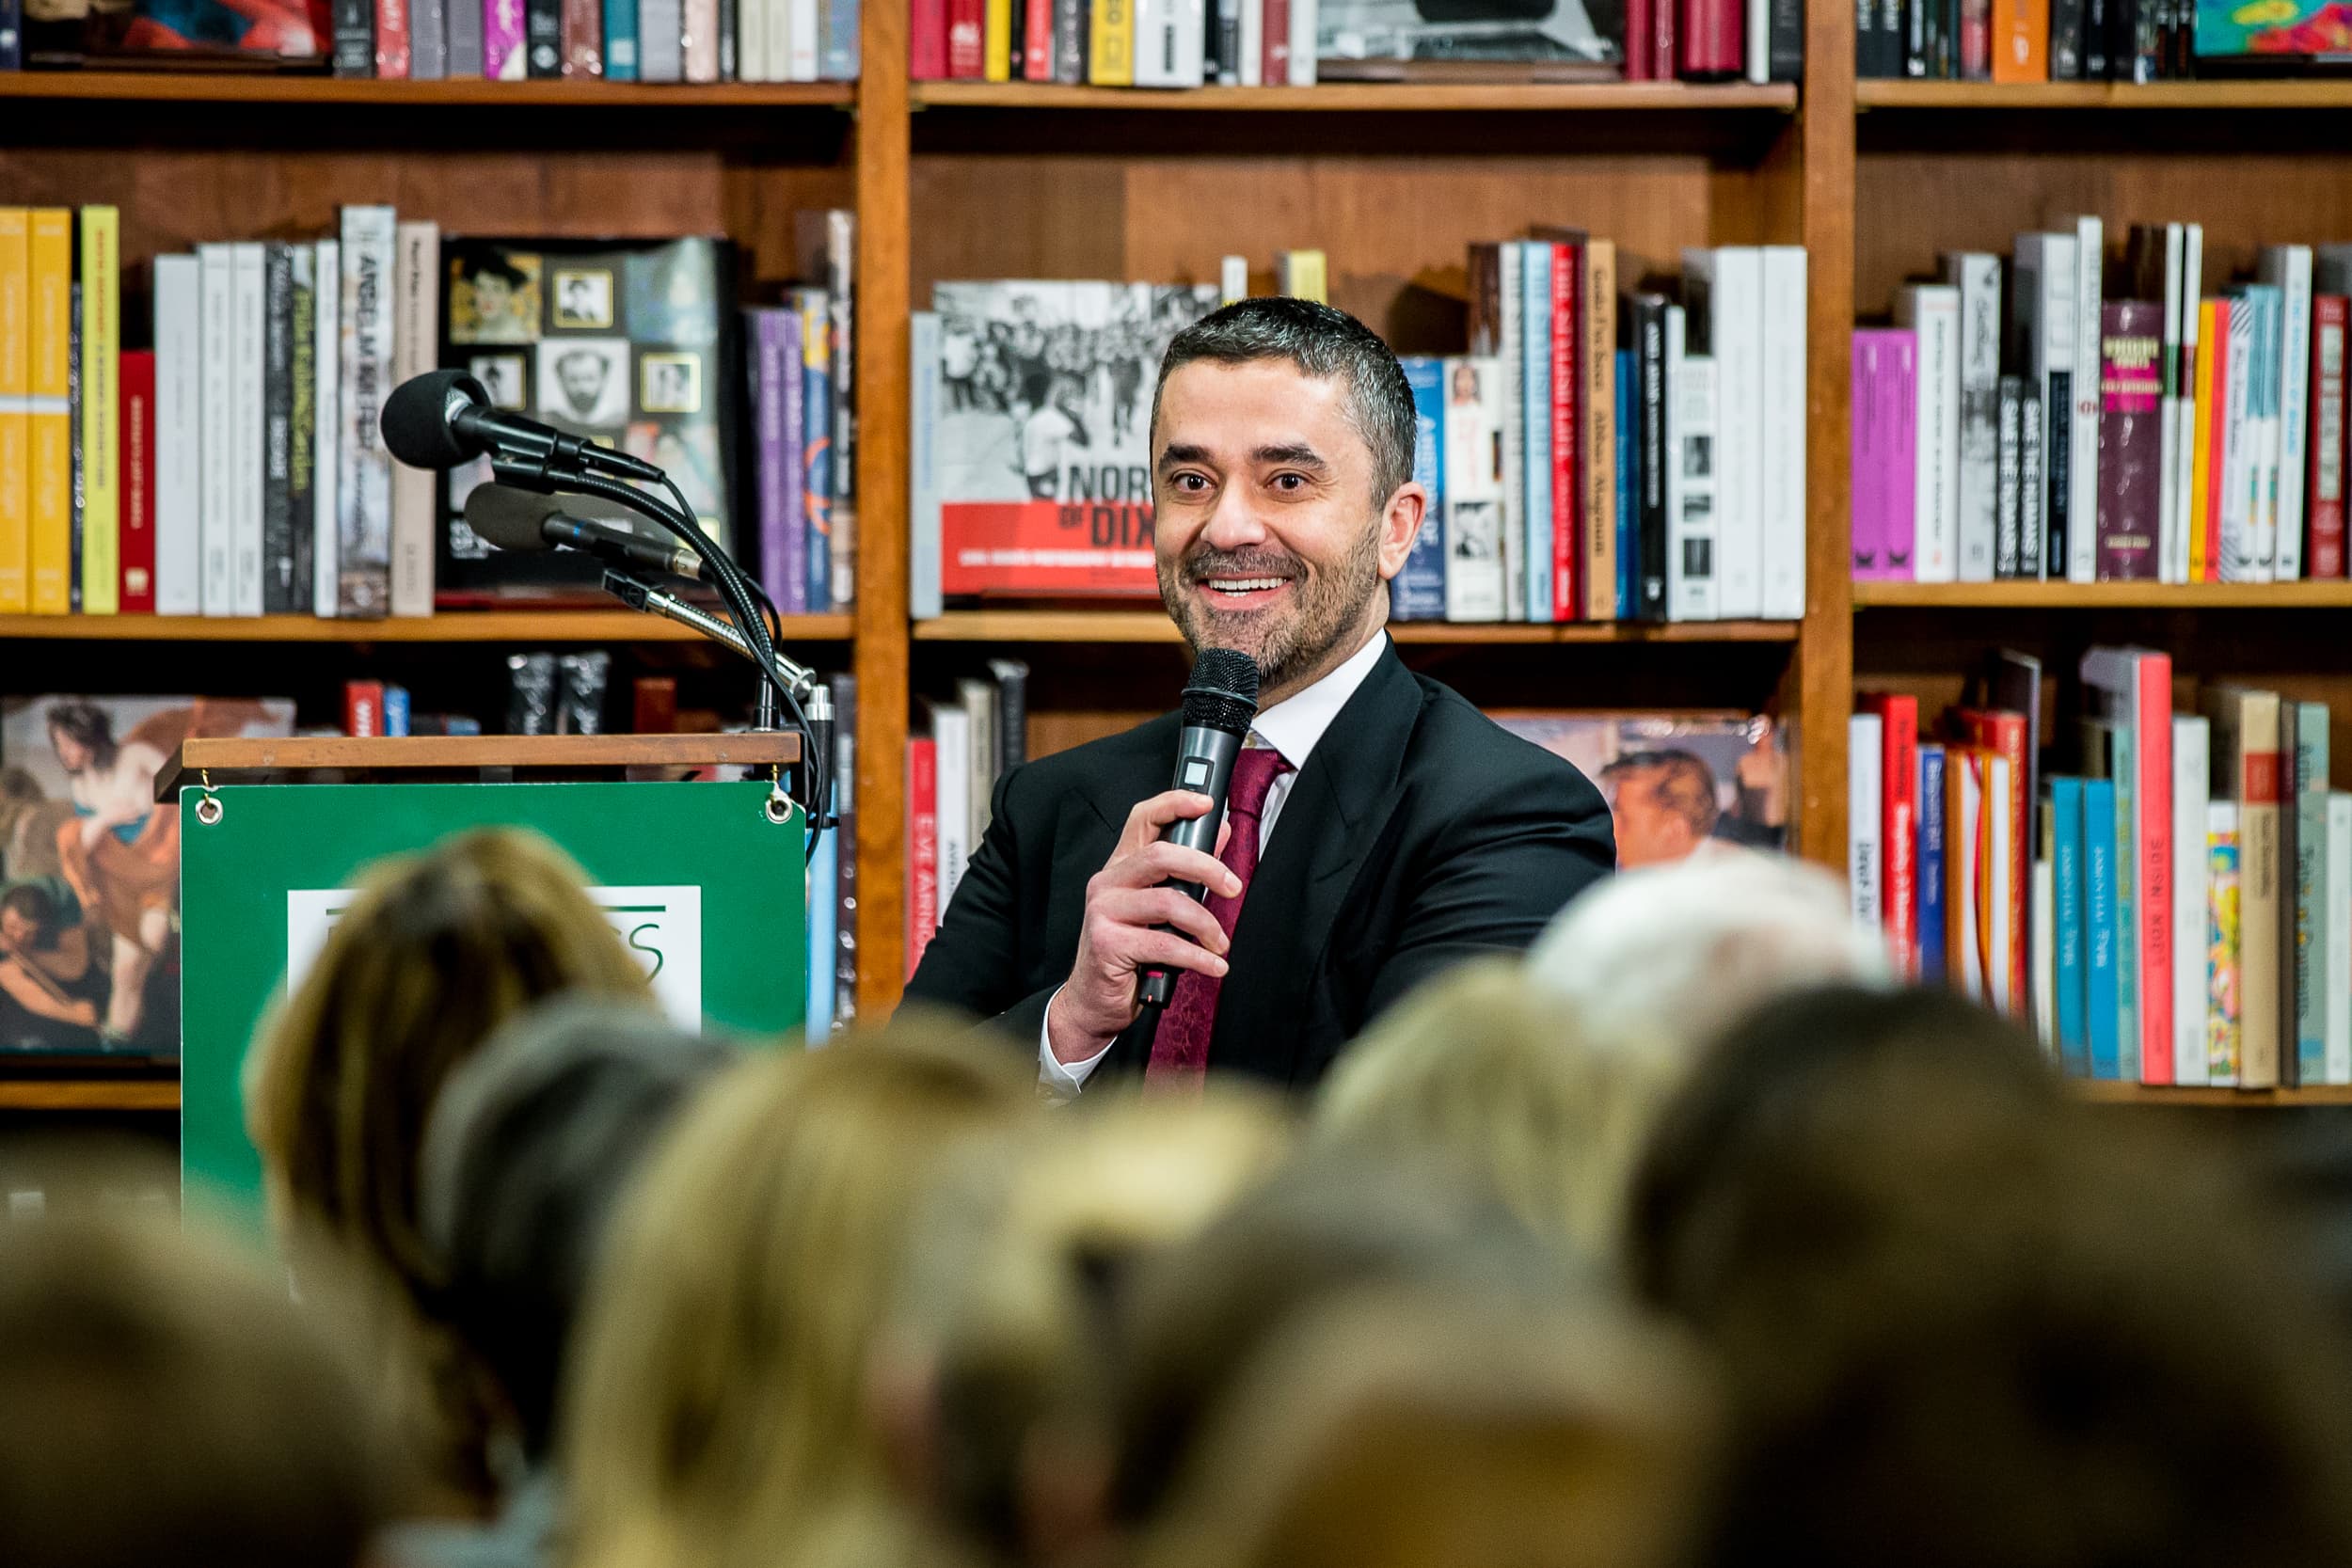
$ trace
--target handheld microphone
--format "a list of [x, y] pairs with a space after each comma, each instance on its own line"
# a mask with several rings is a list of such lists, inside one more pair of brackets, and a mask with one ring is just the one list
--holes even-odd
[[718, 584], [717, 575], [705, 557], [684, 547], [654, 541], [625, 528], [565, 515], [560, 499], [501, 484], [485, 483], [469, 492], [464, 510], [466, 522], [484, 541], [501, 550], [528, 553], [561, 547], [588, 552], [607, 562]]
[[479, 380], [462, 372], [444, 370], [415, 376], [395, 388], [385, 402], [379, 423], [388, 451], [405, 466], [430, 470], [449, 469], [485, 454], [556, 474], [594, 471], [620, 478], [662, 483], [663, 473], [650, 464], [495, 405]]
[[[1184, 721], [1171, 787], [1208, 795], [1212, 808], [1199, 817], [1172, 822], [1160, 832], [1161, 839], [1215, 855], [1233, 764], [1257, 711], [1260, 671], [1250, 657], [1233, 650], [1212, 648], [1201, 651], [1184, 693]], [[1174, 973], [1162, 966], [1144, 967], [1139, 996], [1145, 1007], [1164, 1007], [1173, 993]], [[1198, 902], [1205, 902], [1206, 889], [1195, 882], [1172, 884]]]

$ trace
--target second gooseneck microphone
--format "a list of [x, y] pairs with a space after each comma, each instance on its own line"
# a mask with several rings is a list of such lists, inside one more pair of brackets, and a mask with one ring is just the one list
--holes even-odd
[[[1171, 787], [1209, 796], [1212, 809], [1199, 816], [1171, 823], [1161, 832], [1161, 838], [1215, 856], [1233, 765], [1257, 711], [1260, 670], [1248, 656], [1233, 650], [1212, 648], [1200, 652], [1184, 693], [1184, 721]], [[1148, 1007], [1164, 1007], [1173, 993], [1174, 973], [1161, 966], [1147, 966], [1142, 972], [1140, 1001]], [[1172, 884], [1196, 901], [1205, 901], [1206, 890], [1195, 882]]]

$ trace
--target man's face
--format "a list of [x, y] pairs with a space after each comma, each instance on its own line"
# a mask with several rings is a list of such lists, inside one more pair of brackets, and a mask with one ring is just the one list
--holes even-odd
[[1687, 821], [1658, 798], [1662, 776], [1657, 768], [1636, 768], [1615, 775], [1607, 782], [1606, 792], [1613, 816], [1620, 869], [1631, 869], [1686, 859], [1695, 846]]
[[580, 416], [584, 417], [597, 406], [607, 375], [607, 366], [600, 356], [583, 354], [567, 356], [559, 363], [558, 372], [566, 398]]
[[1277, 702], [1328, 672], [1385, 619], [1384, 585], [1401, 568], [1421, 521], [1426, 492], [1409, 482], [1391, 497], [1375, 495], [1371, 450], [1348, 419], [1345, 383], [1310, 377], [1281, 360], [1230, 365], [1194, 360], [1167, 380], [1153, 434], [1156, 565], [1164, 604], [1195, 652], [1213, 645], [1247, 653], [1261, 666], [1261, 704]]

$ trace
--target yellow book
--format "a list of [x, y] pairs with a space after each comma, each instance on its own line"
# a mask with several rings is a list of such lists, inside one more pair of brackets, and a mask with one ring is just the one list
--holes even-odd
[[118, 614], [119, 602], [120, 390], [119, 377], [120, 293], [119, 211], [113, 206], [86, 206], [80, 210], [81, 355], [80, 442], [84, 478], [80, 610], [90, 614]]
[[35, 209], [29, 218], [29, 453], [30, 519], [28, 562], [30, 611], [40, 614], [65, 614], [71, 608], [72, 453], [72, 433], [70, 398], [70, 339], [72, 325], [72, 213], [60, 209]]
[[1102, 87], [1126, 87], [1134, 85], [1135, 25], [1134, 0], [1092, 0], [1089, 72], [1090, 84]]
[[2205, 582], [2210, 522], [2207, 499], [2211, 473], [2215, 366], [2226, 357], [2226, 346], [2216, 343], [2216, 302], [2207, 298], [2199, 303], [2198, 357], [2192, 369], [2193, 414], [2192, 478], [2189, 500], [2188, 581]]
[[1327, 264], [1325, 253], [1318, 249], [1286, 251], [1280, 254], [1279, 269], [1279, 293], [1282, 295], [1327, 304]]
[[984, 80], [994, 83], [1009, 83], [1012, 78], [1010, 65], [1010, 35], [1013, 0], [986, 0], [984, 16], [983, 58]]
[[29, 610], [28, 571], [30, 517], [29, 466], [29, 303], [28, 210], [22, 208], [0, 208], [0, 614], [23, 614]]

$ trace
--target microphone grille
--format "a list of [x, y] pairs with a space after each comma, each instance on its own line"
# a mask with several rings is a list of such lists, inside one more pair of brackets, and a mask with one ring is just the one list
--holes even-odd
[[406, 467], [433, 470], [453, 468], [480, 453], [451, 428], [449, 404], [453, 395], [485, 407], [489, 399], [478, 381], [461, 372], [441, 370], [413, 377], [395, 388], [386, 399], [378, 420], [387, 451]]
[[1232, 649], [1211, 648], [1201, 651], [1184, 693], [1184, 717], [1187, 726], [1215, 729], [1238, 735], [1246, 732], [1256, 714], [1260, 674], [1256, 662], [1247, 655]]

